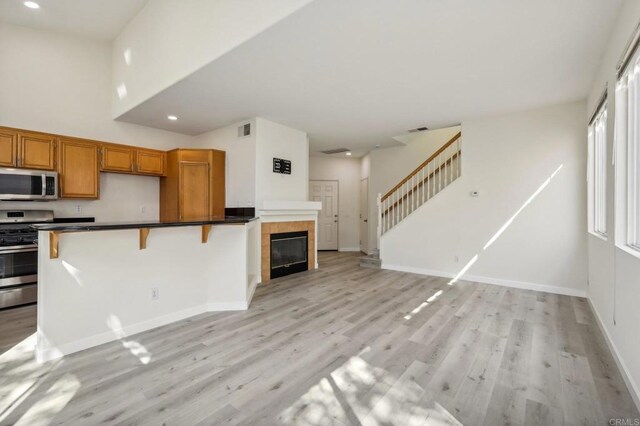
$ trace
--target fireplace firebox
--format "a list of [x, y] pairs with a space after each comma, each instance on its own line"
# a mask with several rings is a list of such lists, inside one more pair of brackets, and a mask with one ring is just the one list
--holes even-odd
[[276, 233], [270, 234], [270, 258], [271, 262], [270, 279], [281, 277], [291, 274], [308, 270], [308, 231], [301, 231], [299, 232]]

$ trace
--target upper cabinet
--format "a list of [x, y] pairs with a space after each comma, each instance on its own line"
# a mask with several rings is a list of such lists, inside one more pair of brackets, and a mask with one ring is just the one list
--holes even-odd
[[0, 128], [0, 166], [7, 167], [15, 167], [17, 163], [18, 141], [18, 132], [13, 130]]
[[[167, 155], [165, 151], [56, 135], [19, 129], [0, 127], [0, 167], [9, 167], [59, 171], [59, 198], [99, 199], [99, 172], [106, 172], [153, 176], [167, 176]], [[221, 180], [215, 176], [221, 172], [224, 180], [224, 153], [222, 153], [222, 167], [219, 163], [220, 159], [208, 150], [179, 150], [184, 153], [184, 160], [188, 160], [192, 154], [199, 157], [199, 161], [205, 164], [211, 169], [209, 178], [204, 178], [204, 167], [186, 168], [186, 186], [182, 192], [187, 193], [192, 182], [206, 182], [206, 198], [196, 200], [195, 196], [187, 195], [187, 202], [193, 203], [193, 214], [190, 203], [184, 213], [188, 216], [200, 216], [206, 203], [209, 207], [207, 211], [224, 212], [224, 202], [212, 196], [211, 191]]]
[[112, 144], [103, 144], [101, 147], [101, 155], [100, 170], [105, 172], [128, 173], [132, 173], [134, 170], [134, 150], [132, 147]]
[[136, 151], [136, 173], [140, 174], [162, 176], [166, 175], [166, 168], [167, 156], [166, 152], [155, 150], [138, 148]]
[[72, 198], [95, 199], [99, 198], [99, 172], [98, 159], [99, 145], [94, 142], [79, 139], [69, 138], [59, 138], [59, 144], [58, 151], [59, 155], [58, 166], [60, 189], [60, 198]]
[[56, 158], [56, 136], [51, 134], [23, 131], [14, 129], [0, 128], [0, 166], [47, 170], [54, 170]]
[[56, 136], [47, 134], [26, 132], [19, 132], [18, 144], [19, 148], [18, 167], [33, 169], [52, 170], [55, 168], [55, 158]]
[[164, 176], [166, 172], [166, 153], [162, 151], [115, 144], [102, 144], [101, 149], [100, 171], [107, 172], [124, 173], [145, 175]]

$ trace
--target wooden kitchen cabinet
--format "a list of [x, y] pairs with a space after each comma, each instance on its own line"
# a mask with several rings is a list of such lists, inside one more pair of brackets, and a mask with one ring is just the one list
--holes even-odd
[[0, 128], [0, 166], [5, 167], [16, 167], [18, 148], [18, 132], [13, 130]]
[[163, 151], [148, 149], [142, 149], [138, 148], [135, 153], [135, 157], [136, 166], [135, 170], [137, 174], [153, 175], [158, 176], [164, 176], [166, 173], [167, 153]]
[[42, 133], [26, 132], [18, 132], [18, 155], [17, 166], [23, 168], [32, 169], [55, 170], [56, 144], [56, 136]]
[[98, 159], [99, 145], [95, 142], [72, 138], [64, 138], [60, 137], [58, 141], [58, 167], [60, 188], [59, 197], [66, 198], [99, 199], [99, 168]]
[[165, 221], [188, 221], [207, 220], [224, 217], [225, 197], [225, 152], [216, 150], [177, 149], [167, 152], [167, 159], [166, 176], [160, 179], [160, 220]]
[[125, 145], [103, 144], [100, 148], [100, 171], [120, 173], [133, 173], [134, 169], [134, 158], [135, 152], [133, 148]]
[[56, 136], [44, 133], [24, 131], [18, 129], [0, 128], [0, 166], [47, 170], [54, 170], [56, 158]]

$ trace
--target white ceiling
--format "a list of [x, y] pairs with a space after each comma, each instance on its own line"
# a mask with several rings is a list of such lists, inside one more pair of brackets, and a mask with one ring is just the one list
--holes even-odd
[[[314, 2], [243, 45], [123, 115], [120, 120], [190, 134], [198, 134], [251, 117], [258, 116], [309, 132], [312, 151], [345, 147], [360, 155], [378, 144], [384, 147], [399, 143], [391, 138], [419, 126], [441, 127], [480, 117], [586, 98], [622, 0], [486, 0], [480, 1], [458, 0], [323, 0]], [[167, 114], [176, 114], [180, 119], [176, 122], [166, 121]]]
[[30, 9], [24, 6], [24, 0], [0, 0], [0, 21], [13, 24], [59, 32], [72, 35], [108, 40], [115, 38], [125, 26], [142, 8], [148, 0], [34, 0], [40, 5], [40, 9]]

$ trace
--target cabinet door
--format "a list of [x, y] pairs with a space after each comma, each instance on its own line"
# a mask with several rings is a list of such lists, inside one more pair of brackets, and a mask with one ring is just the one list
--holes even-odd
[[210, 192], [209, 186], [210, 178], [210, 167], [209, 163], [192, 162], [180, 162], [179, 179], [179, 212], [181, 221], [207, 220], [210, 216], [210, 200], [209, 196]]
[[88, 198], [98, 199], [99, 193], [98, 144], [82, 140], [66, 139], [61, 138], [59, 142], [59, 167], [60, 197], [65, 198]]
[[56, 138], [54, 135], [26, 132], [19, 132], [19, 152], [18, 167], [33, 169], [53, 170], [55, 167], [55, 152]]
[[137, 149], [136, 152], [136, 173], [151, 175], [164, 176], [166, 172], [166, 153], [161, 151], [141, 149]]
[[105, 172], [128, 173], [133, 173], [134, 155], [134, 149], [126, 146], [110, 145], [104, 144], [101, 148], [101, 159], [100, 170]]
[[15, 167], [17, 164], [18, 136], [18, 133], [15, 131], [7, 129], [0, 129], [0, 166], [9, 167]]

